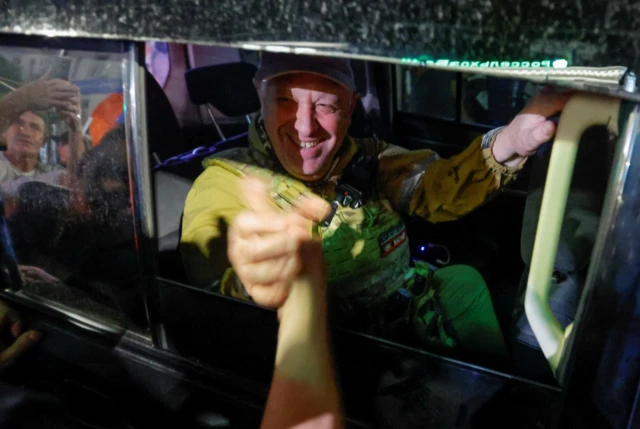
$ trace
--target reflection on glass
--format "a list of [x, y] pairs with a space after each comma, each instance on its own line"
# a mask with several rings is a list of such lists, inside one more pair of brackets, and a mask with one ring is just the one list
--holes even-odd
[[463, 74], [462, 87], [462, 107], [461, 118], [463, 122], [492, 126], [500, 126], [507, 125], [512, 118], [520, 111], [537, 92], [537, 85], [530, 82], [471, 74]]
[[130, 198], [125, 135], [122, 123], [122, 54], [4, 47], [0, 56], [0, 132], [3, 148], [0, 154], [0, 190], [10, 237], [15, 251], [21, 284], [12, 286], [28, 295], [51, 301], [103, 322], [129, 328], [140, 323], [140, 300], [135, 291], [138, 273]]
[[401, 111], [432, 117], [455, 120], [458, 113], [462, 122], [495, 127], [505, 125], [519, 112], [538, 91], [538, 86], [531, 82], [500, 78], [474, 74], [463, 73], [461, 89], [461, 111], [456, 113], [456, 72], [437, 70], [425, 68], [404, 66], [399, 68], [398, 105]]

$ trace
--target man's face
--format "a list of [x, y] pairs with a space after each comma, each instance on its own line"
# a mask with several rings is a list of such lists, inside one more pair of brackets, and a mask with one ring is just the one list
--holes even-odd
[[284, 168], [296, 178], [308, 181], [320, 179], [327, 173], [334, 157], [345, 137], [351, 120], [351, 114], [357, 100], [356, 94], [329, 79], [309, 73], [295, 73], [261, 83], [258, 89], [262, 107], [262, 115], [267, 133], [277, 156]]
[[5, 133], [5, 138], [7, 146], [7, 153], [18, 155], [37, 156], [44, 143], [45, 133], [45, 122], [41, 117], [31, 112], [26, 111], [22, 114], [14, 123], [10, 125]]

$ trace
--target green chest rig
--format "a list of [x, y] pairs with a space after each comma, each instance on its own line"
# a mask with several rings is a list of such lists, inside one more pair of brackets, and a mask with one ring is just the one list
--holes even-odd
[[418, 336], [423, 343], [452, 347], [455, 343], [445, 330], [445, 323], [430, 281], [432, 274], [427, 264], [417, 262], [415, 268], [410, 267], [410, 253], [403, 219], [391, 206], [388, 200], [378, 195], [375, 182], [379, 159], [360, 147], [338, 179], [330, 179], [321, 183], [308, 185], [284, 173], [273, 157], [253, 149], [242, 148], [223, 152], [205, 161], [205, 166], [216, 165], [239, 175], [257, 176], [268, 184], [271, 198], [282, 210], [290, 210], [298, 198], [312, 194], [318, 195], [331, 202], [332, 212], [320, 223], [318, 231], [321, 236], [329, 274], [328, 285], [332, 306], [337, 308], [334, 317], [338, 323], [364, 330], [370, 333], [396, 339]]

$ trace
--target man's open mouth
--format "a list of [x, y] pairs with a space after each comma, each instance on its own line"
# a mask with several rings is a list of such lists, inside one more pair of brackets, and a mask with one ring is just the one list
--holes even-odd
[[322, 143], [322, 141], [318, 140], [312, 140], [304, 141], [300, 140], [290, 137], [294, 144], [295, 144], [301, 148], [305, 149], [306, 148], [311, 148], [316, 146]]
[[302, 141], [298, 143], [301, 148], [309, 148], [317, 146], [321, 142], [302, 142]]

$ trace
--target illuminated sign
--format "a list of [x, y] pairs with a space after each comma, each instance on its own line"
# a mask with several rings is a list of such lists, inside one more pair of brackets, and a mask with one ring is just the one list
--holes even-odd
[[414, 65], [451, 67], [472, 68], [538, 68], [542, 67], [559, 69], [568, 67], [570, 63], [565, 59], [558, 59], [552, 60], [550, 59], [538, 61], [500, 61], [496, 60], [488, 61], [456, 61], [445, 59], [441, 59], [433, 60], [423, 56], [415, 58], [407, 57], [401, 59], [402, 63]]

